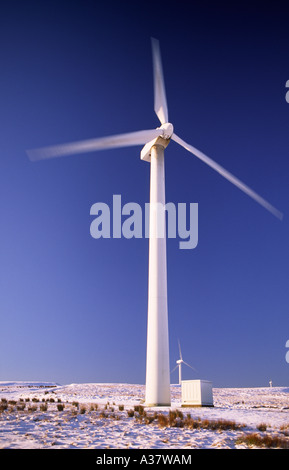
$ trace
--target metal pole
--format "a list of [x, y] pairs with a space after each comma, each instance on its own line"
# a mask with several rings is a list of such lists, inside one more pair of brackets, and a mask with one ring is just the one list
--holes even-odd
[[156, 144], [152, 147], [151, 152], [150, 199], [150, 227], [149, 250], [149, 270], [148, 293], [147, 357], [146, 374], [146, 397], [145, 402], [147, 406], [170, 406], [171, 402], [170, 391], [169, 348], [168, 321], [167, 294], [167, 275], [166, 246], [165, 201], [164, 146]]

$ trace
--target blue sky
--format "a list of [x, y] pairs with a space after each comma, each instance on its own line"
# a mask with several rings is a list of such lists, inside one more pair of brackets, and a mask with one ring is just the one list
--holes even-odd
[[[140, 146], [30, 163], [25, 149], [157, 127], [159, 123], [153, 109], [153, 86], [150, 36], [160, 39], [170, 120], [179, 136], [204, 152], [246, 183], [285, 214], [281, 222], [203, 163], [172, 141], [166, 151], [166, 202], [197, 202], [199, 206], [199, 244], [194, 250], [179, 250], [178, 240], [168, 240], [168, 287], [170, 358], [172, 370], [178, 357], [178, 337], [181, 343], [184, 360], [199, 370], [183, 369], [184, 378], [201, 378], [212, 380], [214, 386], [251, 386], [288, 385], [289, 367], [285, 360], [285, 344], [289, 336], [289, 263], [288, 236], [289, 168], [288, 151], [289, 105], [285, 99], [285, 84], [289, 77], [289, 47], [288, 8], [266, 3], [261, 9], [256, 2], [227, 5], [223, 2], [192, 2], [180, 0], [172, 3], [148, 2], [49, 1], [1, 2], [0, 11], [0, 117], [1, 127], [0, 150], [0, 316], [0, 380], [44, 380], [62, 383], [81, 382], [145, 382], [148, 260], [148, 239], [93, 239], [90, 234], [90, 207], [97, 202], [112, 203], [113, 194], [121, 194], [123, 203], [134, 201], [144, 206], [149, 199], [149, 164], [140, 160]], [[172, 384], [179, 379], [174, 371]]]

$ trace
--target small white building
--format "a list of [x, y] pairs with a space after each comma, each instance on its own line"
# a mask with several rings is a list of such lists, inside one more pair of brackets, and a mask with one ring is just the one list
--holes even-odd
[[184, 380], [181, 382], [181, 386], [182, 406], [185, 407], [204, 406], [213, 407], [214, 406], [213, 401], [212, 382], [205, 380]]

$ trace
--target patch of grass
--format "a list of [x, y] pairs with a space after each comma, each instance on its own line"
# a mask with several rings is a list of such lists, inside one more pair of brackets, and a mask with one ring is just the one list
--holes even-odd
[[285, 424], [280, 426], [280, 430], [285, 436], [289, 436], [289, 424]]
[[23, 411], [25, 408], [26, 404], [22, 402], [18, 404], [17, 405], [16, 407], [18, 411]]
[[169, 411], [168, 420], [168, 426], [173, 427], [184, 427], [185, 423], [183, 418], [184, 418], [183, 414], [181, 411], [177, 410], [171, 410]]
[[29, 405], [28, 410], [29, 412], [33, 412], [37, 411], [37, 405]]
[[142, 422], [146, 420], [147, 416], [147, 413], [145, 409], [142, 405], [135, 405], [134, 408], [134, 414], [135, 418], [138, 422]]
[[178, 410], [170, 410], [168, 415], [162, 414], [158, 414], [156, 418], [160, 427], [185, 427], [191, 429], [201, 429], [218, 430], [222, 431], [227, 430], [238, 430], [244, 427], [244, 425], [236, 423], [235, 421], [219, 419], [220, 420], [212, 420], [206, 419], [202, 420], [198, 418], [194, 420], [190, 415], [184, 416], [183, 413]]
[[266, 448], [278, 448], [289, 449], [289, 439], [285, 437], [281, 436], [265, 434], [266, 435], [261, 435], [257, 433], [249, 433], [251, 434], [246, 434], [238, 438], [236, 441], [237, 444], [245, 444], [249, 446], [252, 446]]
[[148, 415], [145, 417], [145, 421], [144, 419], [145, 424], [151, 424], [155, 419], [154, 415]]
[[8, 408], [8, 404], [6, 403], [1, 403], [0, 406], [0, 412], [6, 411]]
[[161, 427], [168, 427], [169, 423], [169, 421], [168, 416], [167, 416], [163, 414], [159, 414], [157, 415], [158, 425]]
[[134, 407], [134, 411], [138, 412], [140, 414], [138, 415], [143, 415], [144, 413], [144, 407], [141, 405], [135, 405]]
[[264, 423], [260, 423], [257, 427], [258, 430], [262, 432], [266, 431], [267, 429], [267, 425]]
[[219, 431], [232, 430], [239, 430], [246, 426], [245, 425], [236, 423], [235, 421], [222, 419], [214, 420], [196, 418], [192, 418], [190, 413], [185, 416], [182, 411], [177, 409], [175, 410], [169, 410], [168, 414], [155, 412], [154, 414], [148, 414], [143, 406], [136, 405], [133, 410], [131, 409], [127, 411], [128, 417], [135, 417], [136, 420], [148, 424], [155, 422], [161, 427], [176, 427], [192, 429], [206, 429]]

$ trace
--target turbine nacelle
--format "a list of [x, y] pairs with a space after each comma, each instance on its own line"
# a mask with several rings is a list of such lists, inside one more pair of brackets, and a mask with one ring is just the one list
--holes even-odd
[[154, 139], [150, 141], [145, 145], [141, 151], [140, 157], [142, 160], [150, 162], [151, 160], [151, 148], [155, 145], [160, 145], [164, 147], [165, 148], [167, 147], [170, 141], [173, 134], [174, 129], [172, 124], [167, 122], [168, 123], [163, 123], [159, 128], [158, 126], [157, 130], [162, 130], [162, 135], [161, 135]]
[[159, 129], [163, 130], [163, 135], [161, 136], [162, 138], [167, 140], [170, 139], [173, 133], [174, 129], [172, 124], [168, 122], [163, 124], [157, 129]]

